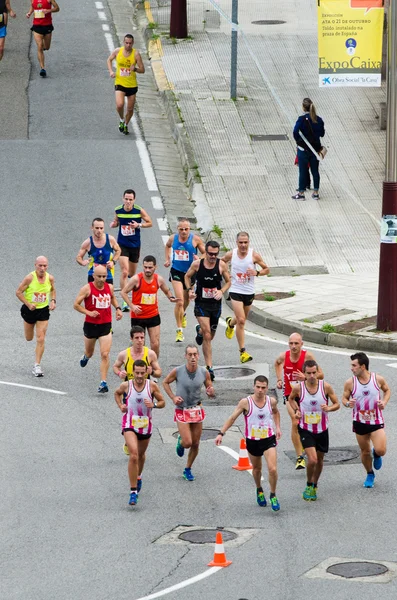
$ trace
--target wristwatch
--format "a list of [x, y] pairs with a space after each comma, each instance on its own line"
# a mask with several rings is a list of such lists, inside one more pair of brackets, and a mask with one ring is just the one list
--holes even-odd
[[157, 400], [153, 400], [153, 404], [154, 408], [157, 408], [158, 403]]

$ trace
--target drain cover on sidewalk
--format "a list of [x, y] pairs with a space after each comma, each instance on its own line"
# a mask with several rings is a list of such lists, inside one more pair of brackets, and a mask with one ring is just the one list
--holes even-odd
[[286, 23], [286, 21], [280, 20], [273, 20], [269, 19], [271, 20], [258, 20], [251, 22], [252, 24], [259, 25], [277, 25]]
[[250, 137], [252, 141], [287, 141], [289, 140], [288, 135], [284, 134], [250, 134]]
[[314, 578], [354, 582], [367, 583], [371, 584], [376, 583], [388, 583], [397, 576], [397, 562], [368, 560], [356, 558], [329, 557], [302, 575], [307, 578], [313, 579]]
[[215, 543], [216, 537], [217, 532], [221, 531], [223, 540], [225, 542], [233, 540], [237, 538], [237, 534], [231, 531], [226, 530], [222, 529], [193, 529], [179, 534], [179, 539], [192, 543], [196, 544]]
[[388, 572], [388, 568], [383, 564], [379, 563], [361, 561], [363, 562], [351, 562], [337, 563], [330, 566], [326, 569], [327, 572], [345, 578], [368, 577], [381, 575]]

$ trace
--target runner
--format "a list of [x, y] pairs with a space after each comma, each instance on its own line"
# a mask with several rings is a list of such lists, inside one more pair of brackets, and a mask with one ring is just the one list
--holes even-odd
[[16, 18], [16, 14], [11, 7], [10, 0], [0, 0], [0, 62], [2, 59], [4, 54], [5, 40], [7, 33], [8, 15], [13, 18]]
[[[148, 228], [152, 227], [152, 220], [143, 208], [135, 204], [136, 195], [134, 190], [128, 188], [123, 195], [123, 204], [115, 208], [115, 218], [110, 225], [111, 228], [119, 227], [118, 239], [117, 240], [121, 250], [121, 255], [119, 260], [121, 272], [120, 275], [120, 287], [121, 291], [125, 287], [128, 277], [135, 275], [140, 256], [141, 240], [141, 228]], [[122, 308], [123, 312], [128, 312], [128, 305], [124, 302]]]
[[[195, 298], [195, 302], [194, 313], [197, 319], [198, 323], [196, 327], [196, 343], [203, 346], [203, 352], [207, 368], [213, 381], [215, 377], [212, 360], [212, 340], [215, 336], [222, 307], [222, 295], [230, 288], [230, 276], [225, 263], [218, 258], [219, 254], [220, 246], [218, 242], [209, 240], [205, 246], [205, 257], [199, 260], [193, 262], [186, 274], [185, 279], [185, 286], [190, 290], [189, 295], [190, 299]], [[196, 282], [196, 291], [194, 292], [192, 283], [195, 276]], [[221, 287], [222, 278], [224, 279], [225, 285]]]
[[[116, 320], [122, 319], [122, 313], [115, 296], [112, 285], [106, 283], [107, 274], [107, 270], [105, 266], [99, 265], [94, 268], [94, 281], [89, 283], [82, 287], [74, 303], [74, 309], [79, 312], [85, 315], [84, 329], [84, 340], [85, 350], [83, 355], [80, 360], [80, 366], [85, 367], [94, 353], [96, 341], [99, 340], [101, 358], [100, 367], [101, 381], [98, 389], [98, 393], [104, 393], [108, 392], [107, 377], [109, 366], [109, 355], [112, 343], [112, 319], [111, 304], [116, 308]], [[81, 305], [84, 300], [84, 307]]]
[[48, 51], [51, 45], [52, 33], [54, 29], [52, 22], [52, 13], [60, 12], [59, 6], [55, 0], [31, 0], [31, 7], [26, 16], [29, 19], [34, 12], [33, 25], [31, 28], [37, 47], [37, 54], [40, 67], [40, 76], [44, 78], [48, 75], [47, 74], [45, 67], [44, 51]]
[[[391, 393], [390, 389], [384, 378], [378, 374], [369, 372], [369, 360], [367, 355], [361, 351], [350, 356], [353, 376], [345, 382], [342, 401], [345, 407], [353, 409], [353, 431], [356, 435], [357, 441], [361, 451], [361, 461], [367, 473], [363, 486], [368, 489], [374, 487], [375, 475], [373, 469], [378, 470], [382, 467], [382, 458], [386, 453], [386, 435], [384, 428], [383, 410], [389, 401]], [[380, 390], [384, 394], [381, 399]]]
[[[231, 339], [234, 335], [236, 325], [236, 336], [240, 351], [240, 362], [244, 363], [252, 360], [252, 356], [245, 350], [245, 323], [248, 317], [255, 294], [255, 277], [268, 275], [270, 270], [263, 260], [260, 254], [249, 247], [249, 234], [245, 232], [239, 232], [237, 235], [237, 248], [226, 253], [222, 260], [227, 263], [231, 262], [231, 285], [229, 293], [233, 311], [235, 316], [226, 318], [227, 326], [225, 332], [226, 337]], [[259, 265], [260, 270], [255, 269], [255, 265]]]
[[[121, 251], [119, 246], [114, 237], [104, 233], [104, 220], [101, 218], [95, 218], [92, 222], [92, 227], [93, 235], [88, 238], [84, 241], [76, 258], [77, 263], [83, 266], [89, 265], [88, 276], [88, 282], [94, 282], [93, 274], [95, 266], [99, 264], [107, 266], [107, 283], [113, 284], [114, 271], [114, 267], [119, 259]], [[84, 255], [88, 252], [90, 259], [84, 259]]]
[[189, 291], [186, 287], [184, 278], [187, 271], [195, 258], [196, 258], [197, 248], [201, 254], [205, 254], [205, 248], [204, 243], [199, 236], [190, 232], [190, 224], [189, 220], [185, 218], [180, 218], [177, 228], [178, 232], [170, 236], [165, 247], [165, 268], [171, 266], [169, 280], [172, 284], [175, 296], [180, 302], [176, 303], [174, 312], [177, 327], [176, 334], [176, 342], [184, 342], [183, 330], [187, 325], [186, 311], [189, 304]]
[[[155, 273], [156, 267], [156, 257], [149, 255], [143, 259], [143, 271], [133, 276], [121, 291], [121, 296], [131, 310], [131, 326], [138, 325], [147, 330], [149, 335], [151, 348], [159, 358], [160, 346], [160, 325], [161, 321], [159, 312], [158, 301], [158, 289], [161, 289], [171, 302], [178, 302], [166, 285], [163, 277]], [[128, 295], [132, 290], [132, 303]]]
[[[194, 345], [187, 345], [185, 353], [186, 363], [174, 369], [168, 374], [163, 383], [164, 389], [175, 405], [174, 420], [177, 424], [179, 433], [176, 446], [176, 452], [179, 457], [183, 457], [185, 449], [189, 449], [186, 466], [183, 472], [184, 479], [188, 481], [194, 481], [195, 477], [192, 473], [191, 468], [198, 454], [202, 430], [202, 423], [205, 417], [205, 413], [202, 407], [201, 394], [202, 385], [205, 385], [207, 396], [212, 397], [216, 396], [214, 390], [209, 373], [205, 368], [198, 365], [199, 355], [198, 348]], [[176, 395], [172, 391], [171, 384], [176, 381]]]
[[340, 406], [338, 399], [331, 385], [324, 381], [318, 379], [319, 368], [315, 360], [306, 360], [303, 365], [303, 372], [306, 380], [293, 385], [289, 400], [289, 404], [295, 416], [302, 445], [305, 449], [307, 458], [307, 484], [302, 496], [305, 501], [317, 501], [317, 486], [323, 468], [324, 454], [328, 453], [329, 445], [328, 422], [328, 413], [339, 410]]
[[278, 476], [277, 469], [277, 441], [281, 438], [280, 417], [276, 399], [267, 395], [268, 387], [268, 378], [260, 374], [254, 380], [254, 391], [252, 395], [240, 400], [236, 408], [224, 424], [215, 440], [215, 444], [219, 446], [222, 442], [223, 437], [239, 416], [243, 413], [245, 421], [245, 435], [247, 448], [253, 468], [252, 473], [256, 486], [256, 494], [258, 506], [266, 507], [267, 503], [261, 483], [262, 471], [262, 456], [265, 456], [268, 472], [268, 478], [270, 489], [270, 502], [273, 512], [281, 509], [276, 493], [276, 488]]
[[30, 273], [24, 278], [16, 291], [16, 296], [24, 304], [21, 308], [21, 315], [24, 321], [24, 327], [25, 339], [32, 342], [36, 329], [36, 336], [35, 363], [32, 372], [35, 377], [42, 377], [41, 361], [44, 351], [46, 334], [51, 311], [55, 310], [56, 306], [56, 298], [55, 281], [54, 277], [47, 272], [48, 266], [48, 262], [47, 258], [43, 256], [38, 256], [35, 262], [35, 270]]
[[136, 505], [138, 501], [138, 495], [142, 486], [142, 473], [146, 456], [146, 452], [152, 433], [152, 408], [164, 408], [165, 400], [156, 383], [147, 379], [147, 364], [142, 360], [135, 360], [133, 369], [134, 378], [122, 383], [114, 394], [116, 403], [123, 414], [122, 423], [122, 431], [129, 454], [128, 472], [130, 483], [130, 492], [129, 505]]
[[[276, 360], [274, 365], [277, 379], [277, 389], [283, 389], [283, 399], [291, 419], [291, 439], [297, 456], [295, 469], [305, 469], [306, 464], [303, 456], [304, 452], [298, 430], [298, 426], [294, 411], [292, 410], [288, 400], [291, 390], [291, 384], [306, 380], [302, 371], [305, 360], [315, 360], [312, 353], [302, 349], [303, 343], [302, 336], [297, 333], [292, 333], [289, 338], [289, 350], [282, 352]], [[318, 379], [323, 379], [324, 375], [320, 367], [318, 367]]]
[[[116, 110], [120, 117], [119, 126], [119, 132], [129, 135], [128, 125], [133, 115], [136, 96], [138, 89], [136, 73], [145, 74], [145, 68], [140, 53], [133, 48], [134, 42], [134, 38], [130, 33], [124, 36], [123, 46], [115, 49], [107, 59], [107, 66], [111, 78], [115, 79], [115, 88]], [[114, 59], [116, 63], [116, 73], [114, 73], [112, 63]], [[127, 98], [127, 109], [124, 117], [125, 98]]]

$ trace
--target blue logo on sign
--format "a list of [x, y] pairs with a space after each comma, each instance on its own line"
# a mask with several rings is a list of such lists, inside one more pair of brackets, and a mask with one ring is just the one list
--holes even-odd
[[331, 84], [330, 78], [328, 77], [324, 77], [322, 81], [323, 85], [330, 84]]
[[357, 44], [357, 41], [353, 38], [348, 38], [345, 43], [346, 47], [349, 48], [349, 47], [356, 48]]

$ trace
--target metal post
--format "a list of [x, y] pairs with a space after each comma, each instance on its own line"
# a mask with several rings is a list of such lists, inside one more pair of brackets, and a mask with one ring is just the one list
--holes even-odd
[[[382, 207], [382, 223], [386, 215], [393, 216], [397, 219], [397, 156], [396, 152], [397, 118], [397, 86], [397, 0], [390, 0], [388, 20], [388, 48], [387, 55], [388, 59], [387, 72], [387, 125], [386, 148], [386, 172], [383, 184]], [[389, 242], [381, 242], [380, 253], [378, 300], [377, 329], [383, 331], [397, 331], [397, 243]]]
[[186, 38], [188, 34], [187, 21], [187, 0], [171, 0], [170, 30], [170, 37], [175, 38], [182, 39]]
[[232, 21], [231, 44], [231, 80], [230, 95], [231, 99], [236, 100], [237, 96], [237, 56], [238, 36], [238, 32], [236, 26], [238, 23], [238, 0], [232, 0]]

